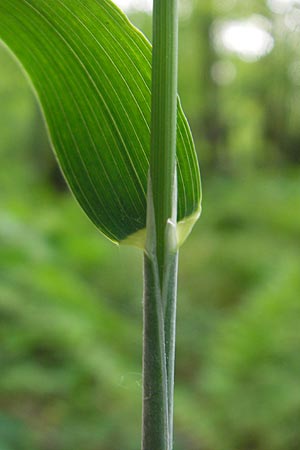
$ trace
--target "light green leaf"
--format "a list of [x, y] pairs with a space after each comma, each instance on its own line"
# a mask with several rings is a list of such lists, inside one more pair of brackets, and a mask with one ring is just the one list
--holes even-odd
[[[143, 35], [131, 24], [123, 13], [109, 0], [0, 0], [0, 37], [20, 62], [30, 79], [42, 106], [52, 143], [63, 172], [73, 193], [88, 216], [109, 239], [116, 242], [126, 241], [142, 245], [146, 220], [146, 195], [150, 147], [151, 46]], [[178, 167], [178, 221], [189, 223], [189, 217], [196, 217], [200, 208], [200, 182], [198, 165], [189, 127], [179, 104], [177, 149]]]

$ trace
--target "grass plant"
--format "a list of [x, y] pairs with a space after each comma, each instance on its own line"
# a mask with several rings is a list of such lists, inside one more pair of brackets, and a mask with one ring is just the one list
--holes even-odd
[[126, 16], [109, 0], [58, 0], [52, 3], [45, 0], [2, 0], [0, 6], [0, 38], [18, 59], [30, 80], [42, 107], [53, 147], [70, 189], [90, 219], [105, 236], [115, 243], [136, 245], [144, 250], [144, 344], [143, 367], [143, 450], [172, 450], [176, 303], [178, 248], [189, 233], [200, 212], [200, 177], [194, 146], [189, 127], [177, 97], [178, 9], [177, 0], [155, 0], [153, 16], [153, 57], [149, 42], [128, 20]]

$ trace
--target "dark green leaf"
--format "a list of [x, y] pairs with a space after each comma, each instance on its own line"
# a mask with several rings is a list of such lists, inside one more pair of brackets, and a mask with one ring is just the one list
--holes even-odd
[[[123, 13], [110, 0], [0, 0], [0, 37], [20, 61], [31, 81], [42, 106], [52, 143], [63, 172], [73, 193], [91, 220], [107, 237], [116, 242], [125, 241], [143, 245], [143, 231], [146, 221], [146, 194], [150, 145], [151, 46], [143, 35], [131, 24]], [[200, 209], [200, 183], [198, 165], [188, 124], [179, 105], [177, 154], [178, 162], [178, 221], [187, 223], [190, 216], [196, 217]]]

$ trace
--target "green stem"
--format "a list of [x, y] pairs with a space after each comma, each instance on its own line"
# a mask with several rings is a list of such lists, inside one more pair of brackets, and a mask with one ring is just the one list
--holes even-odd
[[169, 304], [164, 312], [163, 307], [164, 300], [160, 289], [157, 260], [145, 254], [144, 263], [144, 335], [143, 360], [143, 450], [171, 450], [173, 438], [173, 402], [174, 380], [175, 342], [175, 337], [177, 270], [177, 252], [170, 257], [169, 281], [166, 288]]
[[151, 145], [148, 197], [147, 228], [147, 239], [144, 262], [144, 333], [143, 356], [143, 439], [142, 450], [173, 450], [173, 408], [175, 341], [177, 270], [178, 255], [176, 237], [177, 205], [176, 150], [177, 102], [178, 7], [177, 0], [154, 0], [153, 23], [152, 103]]
[[144, 334], [143, 357], [143, 431], [142, 450], [170, 450], [169, 420], [168, 401], [168, 389], [166, 359], [165, 339], [164, 332], [164, 315], [162, 307], [162, 301], [159, 283], [158, 269], [156, 261], [145, 254], [144, 263]]
[[152, 111], [151, 136], [150, 177], [151, 181], [155, 219], [157, 246], [157, 256], [159, 267], [160, 280], [162, 288], [163, 274], [165, 259], [168, 255], [166, 236], [166, 224], [170, 218], [176, 223], [176, 214], [177, 203], [174, 198], [177, 190], [175, 173], [176, 161], [176, 141], [177, 107], [178, 27], [178, 9], [177, 0], [154, 0], [153, 21], [153, 48], [152, 71]]
[[169, 443], [170, 450], [173, 448], [173, 420], [174, 386], [175, 353], [176, 322], [177, 285], [178, 259], [178, 252], [170, 256], [169, 278], [166, 284], [166, 289], [167, 291], [165, 295], [167, 302], [165, 312], [164, 324], [165, 328], [165, 344], [166, 360], [167, 382], [168, 408]]

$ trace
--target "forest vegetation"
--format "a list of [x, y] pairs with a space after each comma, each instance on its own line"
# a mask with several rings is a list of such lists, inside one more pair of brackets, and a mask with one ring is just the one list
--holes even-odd
[[[203, 189], [203, 214], [181, 252], [178, 304], [175, 407], [175, 450], [300, 450], [300, 365], [299, 356], [300, 334], [300, 247], [300, 59], [299, 54], [300, 6], [298, 1], [252, 0], [247, 2], [186, 0], [181, 2], [179, 71], [179, 93], [192, 129], [201, 166]], [[130, 248], [114, 246], [103, 238], [83, 214], [67, 189], [50, 148], [41, 113], [27, 80], [14, 60], [4, 47], [0, 47], [0, 364], [0, 450], [136, 450], [140, 449], [142, 292], [141, 251]], [[230, 33], [239, 25], [244, 32], [249, 24], [253, 34], [247, 39], [258, 44], [256, 52], [230, 46]], [[131, 11], [131, 19], [151, 39], [151, 17], [147, 12]]]

